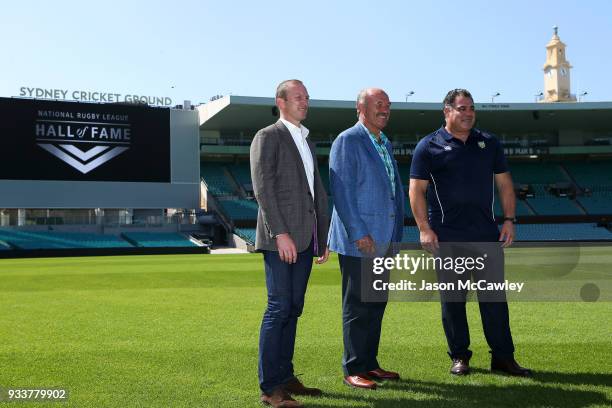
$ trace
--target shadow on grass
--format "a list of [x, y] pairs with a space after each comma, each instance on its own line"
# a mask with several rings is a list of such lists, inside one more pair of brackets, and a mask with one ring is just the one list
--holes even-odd
[[[538, 372], [533, 379], [518, 379], [522, 384], [478, 384], [444, 383], [414, 380], [405, 380], [384, 383], [375, 391], [348, 389], [346, 393], [325, 393], [325, 398], [337, 401], [329, 404], [322, 400], [310, 399], [307, 403], [308, 407], [327, 407], [348, 404], [352, 406], [369, 406], [377, 408], [398, 407], [424, 408], [435, 407], [451, 408], [464, 407], [514, 407], [518, 406], [564, 408], [579, 408], [596, 405], [609, 406], [612, 402], [604, 393], [595, 391], [568, 389], [564, 384], [606, 386], [611, 384], [609, 374]], [[485, 370], [473, 370], [477, 372], [489, 372]], [[392, 391], [392, 395], [384, 391]], [[465, 378], [457, 378], [461, 381]]]
[[[536, 370], [533, 377], [528, 380], [544, 383], [552, 383], [578, 385], [607, 386], [612, 386], [612, 374], [608, 373], [564, 373], [556, 372], [538, 371]], [[502, 374], [493, 374], [488, 370], [477, 368], [470, 368], [473, 373], [496, 375], [505, 376]]]

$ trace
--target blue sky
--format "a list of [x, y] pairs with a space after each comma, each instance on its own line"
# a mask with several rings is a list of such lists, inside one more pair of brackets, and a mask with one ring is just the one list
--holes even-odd
[[450, 88], [465, 87], [472, 91], [477, 102], [490, 102], [491, 94], [501, 92], [495, 102], [532, 102], [543, 87], [544, 45], [552, 38], [552, 25], [558, 25], [560, 38], [568, 45], [567, 56], [572, 65], [572, 93], [588, 91], [585, 101], [612, 101], [612, 2], [601, 0], [579, 2], [562, 0], [545, 2], [516, 0], [512, 2], [470, 1], [314, 1], [304, 2], [274, 1], [61, 1], [6, 2], [0, 15], [0, 38], [3, 64], [0, 79], [0, 96], [17, 96], [21, 86], [171, 97], [176, 104], [188, 99], [195, 103], [206, 101], [215, 94], [271, 96], [278, 81], [290, 78], [303, 79], [313, 99], [354, 99], [359, 89], [370, 85], [386, 89], [393, 101], [404, 101], [406, 92], [414, 91], [411, 102], [438, 102]]

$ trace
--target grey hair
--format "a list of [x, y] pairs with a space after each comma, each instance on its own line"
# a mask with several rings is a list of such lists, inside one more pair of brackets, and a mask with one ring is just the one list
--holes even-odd
[[357, 97], [356, 106], [357, 110], [356, 112], [358, 119], [360, 114], [359, 105], [362, 104], [367, 107], [367, 100], [368, 88], [363, 88], [365, 89], [360, 90]]

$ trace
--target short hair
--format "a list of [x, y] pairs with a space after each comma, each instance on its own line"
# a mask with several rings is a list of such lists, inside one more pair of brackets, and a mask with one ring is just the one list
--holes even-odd
[[458, 96], [461, 96], [469, 98], [473, 101], [473, 98], [471, 94], [468, 90], [460, 88], [458, 88], [450, 91], [449, 91], [445, 97], [443, 102], [444, 106], [450, 105], [452, 106]]
[[289, 87], [289, 85], [295, 84], [299, 84], [303, 86], [303, 85], [302, 81], [295, 79], [289, 79], [291, 80], [286, 80], [281, 82], [277, 87], [276, 92], [276, 98], [281, 98], [285, 100], [287, 100], [287, 91]]
[[368, 90], [369, 89], [365, 88], [359, 91], [357, 98], [357, 105], [361, 104], [359, 103], [367, 104], [367, 96]]
[[358, 94], [356, 104], [356, 110], [357, 118], [359, 118], [360, 114], [359, 105], [362, 104], [366, 106], [367, 106], [367, 100], [368, 88], [363, 88]]

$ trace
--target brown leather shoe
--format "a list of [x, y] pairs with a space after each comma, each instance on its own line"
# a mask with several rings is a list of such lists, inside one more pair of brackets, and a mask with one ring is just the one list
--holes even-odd
[[367, 376], [371, 378], [382, 380], [399, 380], [400, 376], [399, 373], [385, 370], [379, 367], [377, 369], [370, 371], [367, 372]]
[[294, 399], [285, 391], [283, 387], [277, 387], [270, 395], [263, 393], [260, 398], [262, 403], [270, 406], [274, 408], [296, 408], [303, 407], [302, 403]]
[[451, 374], [458, 375], [465, 375], [469, 374], [470, 371], [469, 366], [469, 358], [463, 357], [457, 357], [452, 359], [452, 365], [450, 371]]
[[369, 389], [373, 390], [377, 388], [377, 383], [368, 378], [366, 374], [355, 374], [357, 375], [352, 375], [344, 377], [344, 383], [352, 387]]
[[294, 395], [317, 396], [321, 396], [323, 393], [321, 389], [315, 388], [307, 387], [302, 384], [297, 378], [290, 379], [290, 381], [283, 385], [284, 390], [290, 394]]
[[518, 364], [514, 358], [500, 358], [492, 357], [491, 362], [491, 371], [500, 371], [513, 376], [529, 377], [532, 376], [532, 372], [530, 369], [522, 367]]

